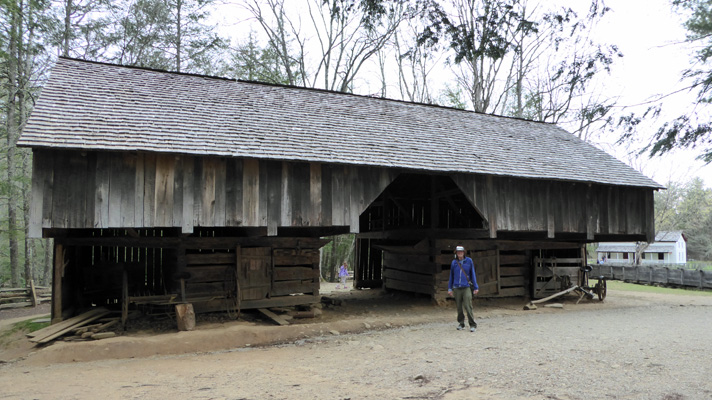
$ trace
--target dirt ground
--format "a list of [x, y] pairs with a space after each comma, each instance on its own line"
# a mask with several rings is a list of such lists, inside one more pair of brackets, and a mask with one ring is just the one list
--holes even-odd
[[658, 294], [610, 291], [607, 300], [576, 303], [574, 297], [563, 300], [563, 308], [543, 308], [533, 311], [522, 311], [523, 300], [497, 301], [476, 300], [477, 333], [456, 330], [454, 305], [437, 306], [424, 298], [395, 293], [333, 289], [334, 285], [324, 284], [322, 292], [344, 301], [342, 305], [323, 309], [323, 316], [312, 320], [294, 320], [291, 326], [278, 326], [249, 315], [238, 321], [200, 320], [195, 331], [158, 334], [149, 330], [134, 330], [121, 337], [92, 342], [58, 343], [39, 349], [30, 349], [10, 360], [7, 348], [0, 356], [0, 399], [449, 399], [650, 399], [671, 400], [712, 398], [712, 366], [708, 351], [712, 320], [712, 296]]

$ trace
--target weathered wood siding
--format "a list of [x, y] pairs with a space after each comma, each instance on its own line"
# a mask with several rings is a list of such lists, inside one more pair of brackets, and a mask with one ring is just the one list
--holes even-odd
[[[37, 149], [34, 154], [30, 232], [33, 237], [41, 236], [42, 228], [126, 228], [179, 227], [188, 234], [197, 226], [216, 227], [267, 227], [269, 235], [276, 235], [278, 227], [350, 226], [352, 232], [359, 232], [359, 216], [399, 174], [400, 170], [374, 167], [233, 158], [204, 157], [154, 153], [111, 153]], [[653, 189], [645, 188], [500, 177], [471, 174], [454, 174], [452, 179], [486, 221], [492, 238], [496, 238], [498, 231], [527, 232], [546, 232], [551, 239], [562, 233], [584, 233], [589, 241], [596, 235], [646, 235], [652, 241], [654, 234], [653, 209]]]
[[452, 177], [468, 199], [485, 218], [488, 222], [491, 237], [496, 237], [496, 231], [537, 231], [548, 232], [549, 237], [555, 237], [555, 233], [586, 233], [588, 240], [593, 240], [595, 235], [646, 235], [651, 242], [654, 238], [653, 189], [624, 186], [612, 186], [582, 183], [457, 174]]
[[198, 157], [185, 155], [146, 153], [103, 153], [37, 149], [34, 154], [30, 235], [40, 237], [43, 228], [78, 228], [181, 227], [183, 232], [192, 232], [194, 227], [268, 227], [268, 234], [275, 235], [278, 227], [350, 226], [352, 231], [358, 231], [358, 217], [395, 177], [395, 170], [366, 167], [233, 158]]

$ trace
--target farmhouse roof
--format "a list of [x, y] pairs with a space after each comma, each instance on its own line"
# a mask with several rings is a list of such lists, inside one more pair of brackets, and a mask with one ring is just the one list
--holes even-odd
[[[618, 242], [620, 243], [600, 243], [596, 250], [597, 253], [632, 253], [636, 251], [636, 243]], [[649, 245], [644, 249], [643, 253], [672, 253], [675, 249], [675, 245], [667, 242], [661, 243], [656, 242]]]
[[471, 173], [660, 188], [658, 184], [612, 156], [554, 125], [436, 106], [326, 91], [169, 72], [60, 58], [54, 67], [19, 141], [19, 146], [115, 151], [144, 151], [365, 165], [434, 171]]
[[682, 237], [685, 241], [687, 240], [681, 231], [660, 231], [656, 233], [655, 242], [676, 242]]
[[[684, 234], [680, 231], [660, 231], [656, 233], [654, 242], [650, 244], [644, 251], [645, 253], [668, 252], [674, 251], [677, 242], [681, 237], [686, 241]], [[611, 242], [607, 243], [600, 243], [595, 252], [635, 252], [636, 248], [636, 243], [632, 242]]]

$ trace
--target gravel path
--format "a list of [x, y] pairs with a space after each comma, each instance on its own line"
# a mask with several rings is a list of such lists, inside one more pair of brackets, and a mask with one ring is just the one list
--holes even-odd
[[712, 297], [649, 298], [609, 293], [608, 306], [567, 304], [564, 310], [514, 311], [480, 314], [478, 332], [456, 331], [453, 323], [436, 322], [354, 334], [333, 334], [297, 340], [285, 345], [259, 348], [248, 347], [222, 352], [37, 366], [19, 362], [0, 367], [0, 399], [415, 399], [649, 399], [672, 400], [712, 398], [712, 363], [707, 349], [712, 328]]

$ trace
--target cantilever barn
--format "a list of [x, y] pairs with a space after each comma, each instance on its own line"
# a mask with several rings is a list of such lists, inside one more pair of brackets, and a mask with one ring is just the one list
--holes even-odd
[[272, 307], [313, 303], [319, 300], [319, 250], [328, 235], [357, 233], [355, 287], [379, 287], [428, 294], [436, 298], [445, 295], [453, 247], [462, 243], [475, 261], [481, 296], [543, 296], [561, 289], [555, 266], [579, 266], [585, 262], [584, 243], [593, 242], [653, 241], [653, 192], [662, 187], [627, 165], [554, 125], [435, 106], [325, 91], [166, 72], [59, 58], [18, 144], [34, 149], [30, 235], [54, 238], [53, 320], [94, 304], [128, 308], [141, 304], [193, 303], [197, 311]]

